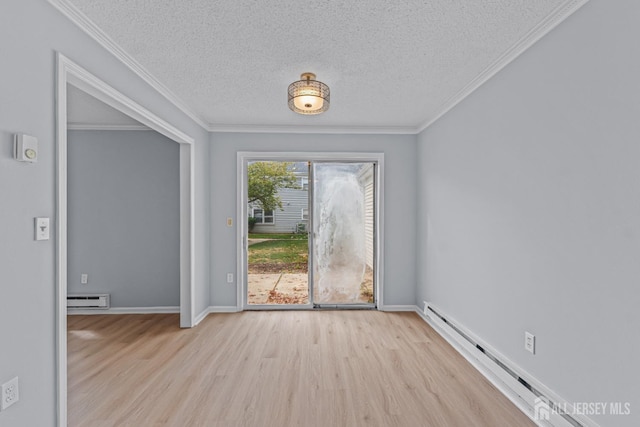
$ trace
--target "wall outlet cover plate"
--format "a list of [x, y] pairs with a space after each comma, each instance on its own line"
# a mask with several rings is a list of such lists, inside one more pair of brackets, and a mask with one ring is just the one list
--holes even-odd
[[535, 336], [529, 332], [525, 332], [525, 350], [529, 351], [530, 353], [535, 354]]
[[19, 400], [19, 384], [18, 377], [15, 377], [2, 385], [1, 399], [0, 406], [0, 410], [4, 411]]

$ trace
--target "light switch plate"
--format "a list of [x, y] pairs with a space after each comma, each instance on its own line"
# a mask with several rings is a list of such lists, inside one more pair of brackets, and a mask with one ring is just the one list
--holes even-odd
[[35, 219], [35, 239], [39, 241], [42, 240], [50, 240], [50, 219], [45, 217], [39, 217]]

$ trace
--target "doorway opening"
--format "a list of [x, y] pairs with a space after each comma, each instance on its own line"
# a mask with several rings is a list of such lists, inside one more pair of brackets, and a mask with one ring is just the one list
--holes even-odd
[[380, 269], [382, 241], [381, 182], [384, 155], [376, 153], [238, 153], [239, 237], [238, 276], [240, 280], [238, 300], [240, 309], [374, 308], [381, 306], [382, 287]]
[[60, 53], [57, 53], [56, 117], [57, 131], [56, 145], [57, 151], [56, 166], [57, 170], [56, 195], [57, 203], [56, 220], [56, 284], [57, 290], [56, 313], [57, 391], [58, 425], [67, 425], [67, 317], [68, 250], [67, 169], [67, 133], [68, 129], [67, 116], [67, 97], [68, 85], [73, 86], [118, 111], [179, 144], [179, 183], [180, 211], [179, 215], [180, 229], [180, 274], [180, 327], [190, 327], [194, 325], [194, 281], [195, 260], [194, 181], [195, 181], [193, 139], [95, 76]]

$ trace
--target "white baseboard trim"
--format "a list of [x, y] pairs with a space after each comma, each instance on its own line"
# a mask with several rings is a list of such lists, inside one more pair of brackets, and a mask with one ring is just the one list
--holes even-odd
[[210, 313], [233, 313], [237, 312], [242, 311], [237, 308], [237, 306], [210, 306], [209, 309], [210, 309]]
[[207, 308], [200, 313], [200, 314], [195, 317], [193, 325], [194, 327], [198, 325], [201, 321], [205, 319], [206, 317], [210, 312], [210, 307], [207, 307]]
[[383, 305], [379, 307], [378, 308], [379, 311], [394, 312], [398, 312], [415, 311], [416, 307], [417, 306], [411, 305]]
[[90, 315], [113, 314], [150, 314], [173, 313], [180, 313], [180, 308], [176, 306], [160, 306], [158, 307], [112, 307], [108, 309], [73, 309], [71, 308], [67, 309], [67, 315]]
[[209, 306], [198, 315], [194, 320], [194, 326], [198, 325], [200, 322], [206, 318], [208, 314], [213, 313], [233, 313], [241, 311], [235, 306]]
[[[424, 320], [489, 381], [525, 414], [540, 427], [575, 427], [575, 425], [559, 414], [551, 410], [548, 420], [537, 420], [534, 413], [535, 406], [540, 406], [538, 395], [521, 383], [514, 375], [526, 382], [545, 398], [567, 409], [569, 413], [573, 412], [573, 406], [564, 400], [538, 380], [484, 342], [459, 323], [448, 316], [438, 308], [429, 303], [430, 307], [447, 320], [446, 322], [430, 310], [423, 310], [416, 306], [414, 308], [415, 312]], [[573, 415], [574, 420], [584, 427], [600, 427], [594, 421], [584, 416]], [[483, 349], [484, 353], [453, 328], [452, 325]], [[503, 368], [487, 354], [498, 360], [507, 369]], [[506, 369], [510, 371], [514, 374], [509, 373]]]

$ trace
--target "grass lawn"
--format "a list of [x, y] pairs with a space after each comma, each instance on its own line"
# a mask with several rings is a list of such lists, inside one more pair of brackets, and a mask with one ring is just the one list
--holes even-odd
[[284, 239], [282, 240], [272, 240], [254, 244], [249, 247], [248, 261], [250, 273], [254, 266], [262, 270], [270, 270], [274, 269], [291, 272], [298, 271], [306, 271], [308, 259], [308, 239]]
[[249, 233], [248, 239], [265, 239], [288, 240], [307, 240], [307, 233], [294, 234], [288, 233], [290, 234], [277, 234], [255, 233]]
[[[308, 273], [308, 240], [306, 235], [283, 234], [279, 235], [269, 234], [250, 234], [248, 238], [259, 239], [272, 239], [253, 244], [248, 249], [248, 274], [254, 274]], [[361, 295], [357, 302], [373, 302], [373, 270], [368, 267], [361, 284]], [[309, 295], [293, 295], [279, 292], [269, 297], [280, 298], [276, 300], [268, 300], [268, 303], [279, 304], [306, 303]], [[283, 236], [277, 239], [272, 236]]]

